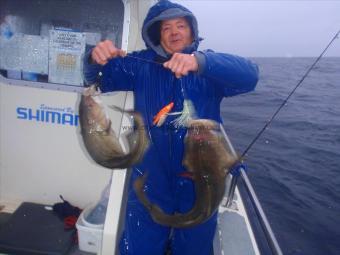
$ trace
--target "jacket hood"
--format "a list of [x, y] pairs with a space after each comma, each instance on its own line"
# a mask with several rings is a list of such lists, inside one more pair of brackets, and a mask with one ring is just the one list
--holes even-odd
[[147, 48], [150, 48], [156, 52], [160, 56], [164, 57], [168, 57], [167, 53], [164, 51], [160, 44], [160, 21], [164, 20], [182, 17], [185, 17], [188, 21], [191, 28], [192, 33], [193, 37], [193, 41], [191, 45], [185, 48], [182, 52], [185, 53], [191, 53], [197, 49], [201, 39], [198, 35], [198, 26], [197, 21], [195, 17], [192, 12], [183, 6], [176, 3], [173, 3], [167, 0], [160, 0], [159, 2], [150, 8], [144, 21], [142, 31], [142, 37], [145, 43]]

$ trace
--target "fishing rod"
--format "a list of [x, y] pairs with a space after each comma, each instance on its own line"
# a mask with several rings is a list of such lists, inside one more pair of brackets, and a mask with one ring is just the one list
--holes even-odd
[[325, 53], [331, 45], [338, 37], [340, 33], [340, 29], [331, 40], [322, 52], [305, 73], [300, 80], [293, 89], [288, 95], [282, 103], [277, 109], [266, 124], [264, 126], [258, 133], [246, 148], [240, 157], [241, 159], [247, 154], [250, 149], [261, 136], [272, 122], [275, 118], [277, 115], [286, 104], [290, 98], [295, 92], [309, 74]]
[[[332, 44], [338, 37], [340, 33], [340, 29], [334, 36], [325, 48], [313, 63], [307, 70], [305, 73], [293, 89], [288, 95], [282, 103], [263, 127], [249, 144], [243, 152], [239, 158], [240, 159], [244, 158], [244, 157], [248, 152], [251, 148], [262, 135], [275, 118], [281, 110], [286, 104], [290, 98], [295, 92], [312, 70], [319, 61], [321, 59], [328, 49]], [[132, 56], [128, 54], [128, 55], [125, 56], [131, 58], [138, 60], [155, 64], [159, 65], [163, 64], [152, 60]]]
[[[270, 249], [272, 252], [272, 254], [279, 255], [283, 254], [272, 229], [253, 188], [245, 172], [244, 166], [239, 164], [250, 149], [260, 137], [271, 123], [280, 111], [286, 104], [290, 97], [294, 94], [297, 89], [322, 57], [334, 41], [336, 38], [337, 40], [340, 30], [339, 30], [325, 48], [319, 56], [314, 62], [308, 69], [301, 79], [294, 88], [288, 95], [281, 105], [279, 106], [270, 119], [245, 149], [241, 156], [238, 156], [232, 146], [230, 146], [232, 154], [239, 158], [235, 164], [236, 168], [235, 167], [236, 172], [232, 176], [229, 186], [229, 188], [225, 205], [226, 207], [230, 207], [232, 203], [234, 197], [234, 193], [237, 183], [238, 175], [241, 175], [243, 180], [245, 184], [245, 187], [254, 206], [255, 213], [256, 213], [259, 219], [260, 223], [263, 228], [264, 233], [267, 238]], [[230, 141], [223, 128], [221, 123], [221, 129], [224, 136], [228, 144], [231, 145]]]

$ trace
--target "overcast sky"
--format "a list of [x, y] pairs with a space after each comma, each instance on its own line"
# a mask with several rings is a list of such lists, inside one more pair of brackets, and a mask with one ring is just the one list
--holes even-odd
[[[262, 1], [254, 0], [250, 1], [240, 0], [236, 1], [228, 0], [172, 0], [187, 7], [198, 17], [200, 36], [206, 39], [201, 44], [201, 49], [209, 48], [219, 51], [232, 53], [244, 56], [278, 56], [283, 57], [314, 56], [318, 56], [334, 36], [340, 29], [340, 0], [334, 1], [314, 1], [299, 0], [291, 1], [287, 0], [283, 1], [271, 0]], [[336, 56], [340, 57], [340, 38], [333, 43], [331, 48], [327, 52], [326, 56]]]

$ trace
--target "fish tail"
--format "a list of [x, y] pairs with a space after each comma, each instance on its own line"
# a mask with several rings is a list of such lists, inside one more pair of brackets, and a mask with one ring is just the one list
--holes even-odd
[[147, 197], [145, 191], [145, 184], [147, 177], [147, 173], [143, 174], [145, 175], [139, 177], [134, 181], [133, 186], [137, 196], [139, 200], [149, 212], [151, 216], [154, 221], [161, 225], [170, 226], [172, 225], [173, 219], [179, 217], [176, 215], [169, 215], [165, 213], [164, 212], [160, 207], [155, 204], [152, 204]]
[[153, 220], [157, 223], [164, 226], [168, 226], [178, 228], [186, 228], [195, 226], [203, 222], [208, 219], [211, 214], [207, 211], [203, 209], [198, 205], [194, 206], [194, 208], [187, 213], [183, 214], [168, 214], [163, 211], [159, 206], [150, 202], [146, 195], [144, 187], [147, 176], [147, 173], [142, 176], [137, 178], [134, 182], [133, 186], [137, 196], [139, 200], [149, 212]]

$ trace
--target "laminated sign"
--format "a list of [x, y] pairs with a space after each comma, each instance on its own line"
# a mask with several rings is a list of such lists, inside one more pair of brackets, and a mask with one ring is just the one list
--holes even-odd
[[82, 59], [85, 49], [85, 40], [86, 42], [85, 34], [83, 33], [69, 31], [57, 30], [50, 30], [49, 57], [49, 82], [56, 83], [83, 86], [82, 65]]

